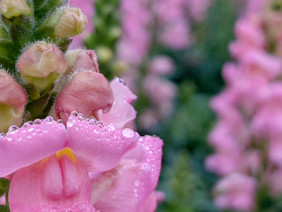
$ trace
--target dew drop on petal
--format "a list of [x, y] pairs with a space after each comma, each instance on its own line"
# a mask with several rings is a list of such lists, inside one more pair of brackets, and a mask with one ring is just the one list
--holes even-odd
[[128, 128], [124, 128], [126, 129], [123, 129], [122, 134], [124, 137], [129, 138], [133, 138], [135, 134], [134, 131]]

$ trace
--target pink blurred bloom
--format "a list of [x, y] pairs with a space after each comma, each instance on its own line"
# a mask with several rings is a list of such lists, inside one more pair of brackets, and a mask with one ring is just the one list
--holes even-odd
[[162, 44], [166, 45], [172, 48], [178, 49], [182, 49], [188, 46], [189, 44], [189, 36], [190, 30], [187, 25], [189, 25], [188, 24], [182, 21], [175, 21], [177, 22], [172, 22], [164, 27], [160, 33], [159, 38]]
[[159, 121], [159, 117], [157, 113], [158, 112], [153, 109], [147, 109], [141, 113], [140, 117], [139, 122], [138, 122], [141, 127], [145, 129], [150, 129], [157, 125]]
[[158, 56], [154, 58], [153, 59], [150, 63], [149, 68], [149, 72], [153, 74], [165, 75], [172, 74], [175, 70], [175, 65], [173, 61], [170, 57], [164, 56]]
[[255, 21], [246, 18], [239, 20], [236, 24], [235, 28], [235, 32], [237, 39], [237, 40], [231, 43], [229, 48], [231, 53], [236, 59], [240, 59], [250, 50], [254, 49], [258, 50], [262, 50], [266, 44], [265, 39], [265, 38], [262, 27], [261, 28], [260, 24]]
[[82, 33], [78, 35], [73, 38], [73, 41], [70, 47], [71, 49], [80, 48], [83, 46], [83, 40], [85, 36], [93, 32], [94, 30], [93, 24], [94, 24], [92, 20], [93, 20], [94, 12], [94, 4], [95, 0], [82, 0], [84, 1], [78, 0], [70, 0], [71, 7], [72, 6], [74, 6], [80, 8], [87, 17], [88, 21], [88, 22], [83, 32], [84, 33]]
[[156, 76], [150, 76], [149, 74], [145, 80], [144, 84], [144, 88], [147, 92], [153, 103], [157, 105], [161, 105], [167, 102], [169, 102], [175, 97], [177, 92], [177, 88], [176, 85], [171, 82], [167, 80], [164, 80]]
[[222, 208], [226, 208], [243, 211], [250, 211], [254, 208], [254, 203], [253, 199], [255, 194], [256, 186], [256, 180], [253, 178], [243, 174], [239, 173], [233, 173], [224, 178], [219, 181], [215, 188], [216, 197], [215, 202], [218, 207]]
[[[11, 127], [8, 133], [0, 138], [0, 178], [13, 173], [9, 195], [9, 199], [11, 211], [15, 212], [19, 211], [24, 212], [63, 211], [67, 210], [89, 212], [98, 210], [106, 212], [120, 211], [154, 211], [156, 206], [156, 199], [154, 191], [157, 184], [161, 165], [162, 142], [159, 138], [147, 136], [141, 137], [130, 129], [119, 130], [112, 125], [104, 126], [94, 120], [85, 119], [82, 114], [73, 113], [67, 122], [67, 129], [62, 123], [54, 121], [50, 116], [43, 120], [35, 120], [33, 124], [26, 123], [20, 128]], [[137, 210], [141, 207], [145, 210]]]
[[6, 199], [4, 194], [1, 198], [0, 196], [0, 205], [6, 205]]
[[195, 19], [197, 21], [201, 21], [205, 18], [206, 12], [206, 11], [210, 5], [212, 1], [210, 0], [183, 0], [186, 4], [193, 19]]

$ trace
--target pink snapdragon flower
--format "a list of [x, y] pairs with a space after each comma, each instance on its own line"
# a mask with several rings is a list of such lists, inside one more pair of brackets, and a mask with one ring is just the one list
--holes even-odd
[[254, 178], [244, 175], [240, 173], [234, 173], [222, 179], [221, 180], [217, 185], [215, 189], [215, 192], [219, 194], [218, 195], [215, 200], [216, 204], [221, 208], [229, 208], [242, 211], [251, 211], [254, 205], [253, 198], [253, 197], [255, 193], [256, 185], [256, 181]]
[[0, 138], [0, 171], [0, 178], [12, 174], [9, 198], [11, 211], [16, 212], [64, 211], [68, 210], [77, 211], [98, 211], [111, 212], [120, 210], [127, 211], [154, 211], [156, 204], [156, 197], [154, 192], [159, 176], [161, 161], [161, 150], [162, 142], [159, 138], [147, 136], [141, 137], [129, 128], [121, 130], [109, 125], [104, 126], [94, 120], [85, 119], [82, 114], [73, 113], [67, 122], [66, 128], [62, 123], [54, 121], [50, 116], [43, 120], [36, 120], [32, 123], [25, 123], [22, 128], [11, 127], [8, 133]]

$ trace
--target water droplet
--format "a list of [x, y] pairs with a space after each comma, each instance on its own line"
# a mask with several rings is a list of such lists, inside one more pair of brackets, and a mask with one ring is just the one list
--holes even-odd
[[76, 117], [78, 116], [78, 113], [75, 111], [74, 110], [71, 114], [71, 116]]
[[77, 120], [83, 121], [85, 117], [84, 116], [83, 114], [79, 114], [77, 118], [79, 119]]
[[93, 119], [89, 120], [89, 122], [90, 125], [95, 125], [96, 123], [97, 122]]
[[123, 129], [122, 134], [124, 137], [129, 138], [133, 138], [135, 134], [134, 131], [128, 128], [124, 128], [126, 129]]
[[34, 122], [34, 124], [41, 124], [42, 122], [42, 120], [38, 119], [37, 118]]
[[48, 122], [53, 122], [54, 121], [53, 117], [49, 116], [45, 118], [45, 121]]
[[32, 132], [34, 129], [35, 128], [32, 128], [28, 129], [28, 132]]
[[56, 121], [60, 124], [64, 123], [63, 122], [63, 120], [59, 119]]
[[97, 121], [96, 124], [98, 127], [103, 128], [104, 126], [103, 122], [99, 121]]
[[14, 133], [15, 133], [18, 128], [19, 127], [15, 125], [11, 125], [13, 126], [10, 126], [8, 132], [13, 134]]

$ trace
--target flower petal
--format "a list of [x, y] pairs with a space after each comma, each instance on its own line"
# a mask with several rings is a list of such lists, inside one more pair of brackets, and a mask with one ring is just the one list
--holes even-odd
[[122, 129], [125, 125], [136, 118], [136, 112], [134, 108], [130, 103], [138, 98], [137, 97], [137, 96], [131, 92], [124, 82], [124, 81], [118, 78], [113, 79], [110, 84], [114, 94], [114, 101], [113, 105], [111, 109], [108, 113], [101, 113], [99, 116], [100, 120], [107, 124], [113, 123], [112, 124], [116, 127]]
[[163, 144], [162, 140], [156, 137], [146, 136], [141, 138], [140, 137], [138, 144], [126, 154], [116, 168], [104, 173], [100, 176], [93, 180], [92, 202], [96, 209], [106, 212], [125, 211], [123, 212], [140, 211], [154, 211], [156, 204], [156, 197], [153, 193], [157, 184], [160, 172], [162, 152], [161, 148]]
[[151, 172], [141, 167], [141, 164], [133, 160], [123, 160], [116, 168], [102, 174], [102, 176], [94, 180], [93, 182], [92, 203], [94, 203], [94, 207], [98, 210], [105, 212], [114, 212], [118, 211], [129, 212], [136, 211], [142, 203], [150, 194], [152, 189], [151, 176]]
[[16, 212], [63, 212], [67, 211], [84, 212], [95, 212], [95, 210], [90, 203], [91, 187], [90, 182], [86, 168], [79, 161], [75, 162], [71, 161], [71, 159], [64, 155], [60, 160], [54, 155], [49, 158], [22, 169], [16, 172], [13, 177], [11, 183], [9, 195], [9, 199], [11, 211]]
[[34, 124], [25, 123], [23, 127], [19, 128], [12, 126], [6, 136], [0, 136], [0, 177], [3, 177], [14, 172], [19, 169], [30, 165], [47, 157], [53, 154], [57, 151], [65, 147], [66, 143], [66, 131], [64, 125], [55, 121], [50, 117], [45, 118], [47, 119], [41, 120], [36, 120]]
[[113, 168], [119, 161], [122, 156], [129, 150], [134, 147], [135, 143], [139, 138], [139, 135], [130, 129], [125, 129], [123, 130], [117, 129], [111, 125], [105, 126], [101, 124], [95, 122], [95, 120], [86, 120], [81, 113], [76, 117], [74, 112], [69, 119], [67, 123], [67, 128], [69, 137], [69, 141], [68, 145], [79, 159], [83, 161], [89, 169], [89, 171], [97, 172], [98, 171], [105, 171]]

